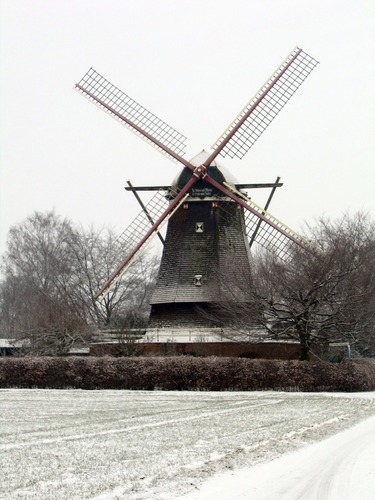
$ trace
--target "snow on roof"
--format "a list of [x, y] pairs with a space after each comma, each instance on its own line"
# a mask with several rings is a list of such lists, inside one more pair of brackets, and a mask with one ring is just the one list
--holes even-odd
[[[210, 166], [214, 166], [218, 168], [222, 173], [228, 183], [234, 185], [238, 182], [231, 172], [228, 171], [226, 167], [225, 167], [219, 163], [216, 160], [216, 159], [211, 162]], [[208, 152], [203, 150], [192, 158], [189, 162], [194, 166], [199, 166], [203, 164], [207, 159], [210, 156]], [[172, 186], [176, 186], [178, 182], [179, 178], [181, 174], [180, 170], [172, 182]]]

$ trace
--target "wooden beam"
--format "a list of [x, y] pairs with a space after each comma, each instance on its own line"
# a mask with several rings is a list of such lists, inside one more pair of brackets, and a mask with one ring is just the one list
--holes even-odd
[[[250, 184], [235, 184], [236, 189], [241, 189], [270, 188], [275, 188], [283, 186], [283, 183], [254, 183]], [[167, 191], [172, 187], [170, 186], [131, 186], [125, 188], [126, 191], [157, 191], [162, 190]]]

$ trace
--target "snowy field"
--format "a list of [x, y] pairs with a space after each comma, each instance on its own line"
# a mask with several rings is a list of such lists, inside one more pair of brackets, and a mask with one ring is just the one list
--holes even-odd
[[[230, 495], [224, 493], [223, 484], [230, 485], [231, 478], [249, 489], [249, 474], [255, 471], [251, 484], [256, 487], [257, 477], [260, 483], [270, 472], [267, 465], [297, 454], [284, 454], [301, 449], [297, 455], [321, 445], [320, 441], [331, 436], [324, 443], [352, 431], [352, 426], [375, 415], [375, 400], [372, 394], [328, 394], [263, 392], [162, 392], [54, 390], [0, 390], [0, 499], [130, 499], [175, 499], [186, 494], [186, 499], [206, 499], [210, 498], [227, 499]], [[317, 450], [315, 461], [321, 461], [322, 452]], [[238, 494], [236, 498], [257, 498]], [[373, 433], [367, 440], [375, 440]], [[234, 482], [230, 487], [233, 494]], [[272, 486], [268, 478], [268, 487]]]

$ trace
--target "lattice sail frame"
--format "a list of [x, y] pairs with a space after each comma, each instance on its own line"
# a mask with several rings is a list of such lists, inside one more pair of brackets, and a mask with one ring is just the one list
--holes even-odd
[[[147, 211], [143, 210], [135, 217], [131, 223], [118, 237], [115, 242], [115, 244], [121, 254], [125, 257], [127, 253], [140, 242], [144, 235], [151, 226], [150, 217], [154, 222], [157, 221], [167, 208], [168, 204], [168, 200], [166, 198], [166, 192], [163, 190], [156, 192], [145, 207]], [[157, 233], [160, 228], [154, 232]]]
[[[155, 142], [150, 141], [138, 130], [132, 124], [148, 134], [158, 141], [167, 148], [179, 155], [183, 156], [185, 152], [187, 138], [134, 100], [102, 76], [95, 69], [91, 68], [75, 86], [75, 89], [132, 131], [146, 141], [171, 158], [166, 151], [156, 145]], [[131, 123], [125, 122], [122, 117], [127, 118]]]
[[285, 105], [311, 72], [319, 63], [297, 46], [243, 109], [236, 118], [213, 145], [213, 149], [219, 148], [221, 144], [233, 131], [248, 113], [251, 113], [244, 122], [221, 150], [220, 155], [224, 157], [228, 156], [232, 158], [236, 157], [240, 159], [245, 155]]
[[[282, 260], [289, 261], [292, 256], [291, 250], [297, 245], [307, 250], [314, 251], [311, 242], [293, 230], [266, 210], [254, 202], [243, 193], [232, 188], [231, 191], [236, 194], [244, 201], [248, 207], [251, 207], [252, 211], [247, 210], [245, 206], [242, 207], [244, 215], [244, 219], [246, 234], [250, 244], [255, 243]], [[220, 210], [225, 211], [226, 203], [220, 203]], [[227, 204], [233, 204], [235, 201], [228, 199]], [[224, 184], [229, 187], [227, 183]]]
[[[271, 226], [265, 222], [260, 220], [256, 215], [248, 211], [245, 211], [245, 218], [246, 232], [249, 240], [251, 240], [255, 230], [257, 233], [254, 242], [277, 257], [287, 262], [291, 259], [292, 255], [291, 250], [296, 245], [295, 240], [299, 240], [302, 248], [306, 249], [310, 247], [310, 243], [304, 238], [269, 213], [263, 210], [253, 202], [250, 202], [253, 208], [257, 207], [261, 212], [263, 216], [270, 220], [280, 228], [283, 232]], [[294, 236], [294, 241], [287, 237], [285, 233]]]
[[[131, 223], [117, 238], [114, 243], [119, 257], [117, 269], [103, 288], [101, 293], [96, 298], [101, 301], [115, 285], [134, 262], [136, 255], [123, 267], [119, 267], [122, 262], [126, 261], [128, 257], [132, 252], [141, 242], [150, 229], [151, 221], [156, 222], [166, 211], [169, 203], [167, 199], [165, 190], [161, 190], [156, 192], [146, 205], [144, 210], [138, 213]], [[152, 236], [148, 238], [146, 242], [141, 246], [140, 251], [144, 249], [160, 231], [164, 225], [182, 204], [188, 196], [187, 194], [159, 225], [153, 232]], [[176, 191], [173, 195], [178, 195]]]

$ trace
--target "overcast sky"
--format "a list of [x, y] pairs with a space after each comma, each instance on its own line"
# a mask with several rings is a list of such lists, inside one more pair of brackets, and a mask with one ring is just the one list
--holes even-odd
[[[269, 211], [296, 230], [324, 214], [334, 218], [347, 211], [367, 210], [375, 216], [375, 4], [373, 0], [137, 0], [1, 0], [1, 187], [0, 252], [4, 251], [8, 229], [36, 211], [52, 210], [80, 225], [111, 226], [121, 232], [139, 211], [136, 201], [123, 188], [129, 178], [134, 185], [169, 184], [180, 168], [134, 135], [72, 89], [91, 66], [141, 104], [188, 137], [188, 159], [210, 146], [296, 45], [321, 62], [242, 161], [221, 160], [240, 182], [272, 182], [279, 175], [285, 184], [276, 194]], [[263, 203], [266, 193], [258, 191], [251, 194], [254, 200]]]

